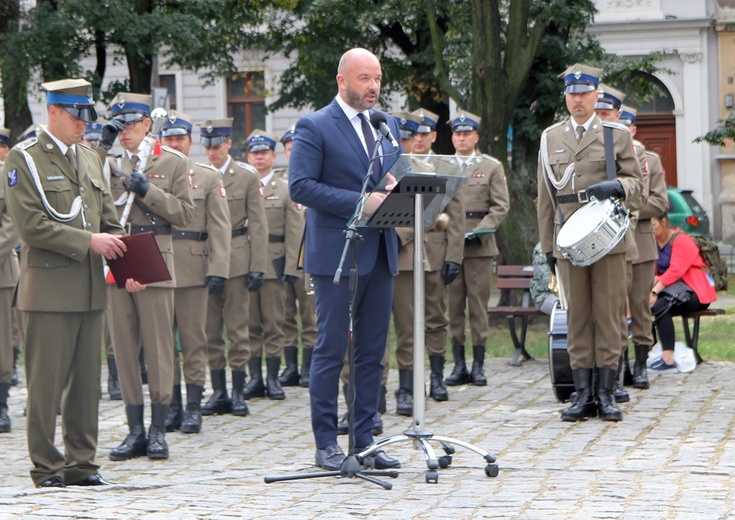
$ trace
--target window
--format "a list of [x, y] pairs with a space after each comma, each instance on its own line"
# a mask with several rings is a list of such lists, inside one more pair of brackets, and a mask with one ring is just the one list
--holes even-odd
[[228, 79], [227, 86], [228, 117], [233, 117], [232, 142], [231, 155], [235, 158], [244, 159], [246, 154], [244, 142], [247, 136], [256, 128], [265, 130], [265, 86], [264, 71], [252, 72], [241, 72]]
[[159, 87], [166, 90], [166, 96], [168, 101], [168, 105], [165, 103], [166, 99], [160, 100], [154, 100], [154, 107], [164, 107], [168, 106], [168, 109], [177, 109], [176, 96], [176, 78], [175, 74], [159, 74]]

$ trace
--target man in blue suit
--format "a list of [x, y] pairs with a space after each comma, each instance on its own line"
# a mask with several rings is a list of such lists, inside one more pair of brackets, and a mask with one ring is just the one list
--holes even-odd
[[[339, 470], [345, 456], [337, 442], [337, 404], [340, 374], [348, 341], [348, 279], [352, 258], [347, 255], [340, 284], [334, 286], [333, 281], [344, 248], [346, 223], [355, 211], [377, 134], [367, 122], [379, 96], [382, 72], [377, 57], [365, 49], [356, 48], [348, 51], [340, 59], [337, 76], [338, 94], [328, 106], [299, 120], [296, 125], [289, 172], [290, 193], [293, 200], [308, 207], [304, 249], [304, 270], [313, 277], [318, 320], [317, 343], [313, 353], [310, 378], [311, 414], [316, 446], [316, 464], [327, 470]], [[381, 360], [385, 351], [390, 318], [394, 276], [397, 272], [397, 239], [393, 229], [360, 228], [361, 241], [357, 242], [355, 252], [358, 274], [354, 312], [355, 358], [355, 453], [373, 443], [372, 428], [378, 403], [382, 371]], [[373, 166], [373, 175], [368, 184], [369, 191], [401, 150], [394, 148], [388, 140], [381, 140], [378, 159]], [[381, 451], [375, 455], [375, 468], [382, 469], [400, 467], [400, 462]], [[364, 203], [364, 211], [373, 213], [387, 195], [373, 192]], [[387, 121], [393, 135], [400, 135], [394, 118], [388, 116]]]

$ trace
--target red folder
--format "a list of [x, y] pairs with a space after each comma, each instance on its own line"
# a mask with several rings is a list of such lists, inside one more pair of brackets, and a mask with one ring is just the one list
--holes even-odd
[[127, 279], [131, 278], [142, 284], [147, 284], [166, 281], [170, 281], [172, 278], [152, 232], [120, 237], [127, 247], [127, 251], [122, 257], [112, 260], [106, 260], [118, 288], [124, 288]]

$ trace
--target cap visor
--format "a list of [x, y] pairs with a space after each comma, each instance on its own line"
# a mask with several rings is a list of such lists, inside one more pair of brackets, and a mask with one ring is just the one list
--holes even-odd
[[230, 138], [229, 136], [225, 136], [207, 137], [201, 136], [201, 145], [205, 147], [214, 147], [224, 142]]
[[591, 92], [597, 90], [597, 86], [589, 84], [569, 84], [565, 86], [565, 93], [571, 94], [575, 94]]
[[67, 106], [61, 105], [66, 111], [76, 118], [77, 118], [88, 123], [93, 123], [97, 121], [98, 117], [96, 110], [93, 106]]

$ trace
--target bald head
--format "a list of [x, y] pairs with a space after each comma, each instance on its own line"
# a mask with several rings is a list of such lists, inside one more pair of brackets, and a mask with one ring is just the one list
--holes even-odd
[[364, 111], [373, 107], [378, 100], [382, 75], [381, 67], [378, 58], [368, 50], [360, 48], [355, 48], [348, 51], [341, 57], [338, 67], [337, 81], [340, 97], [351, 107], [358, 111]]

